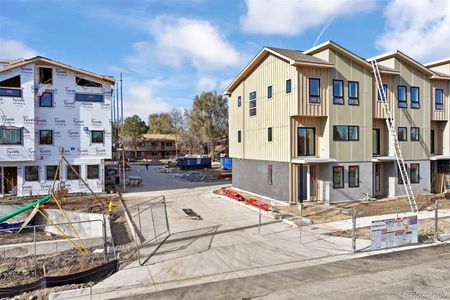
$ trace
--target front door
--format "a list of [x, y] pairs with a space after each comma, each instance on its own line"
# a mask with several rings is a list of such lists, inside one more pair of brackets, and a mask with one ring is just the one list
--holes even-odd
[[17, 186], [17, 167], [4, 167], [3, 170], [3, 193], [8, 194], [12, 193], [13, 188]]
[[318, 187], [317, 170], [316, 166], [311, 166], [300, 165], [298, 168], [298, 200], [301, 204], [305, 201], [318, 201]]

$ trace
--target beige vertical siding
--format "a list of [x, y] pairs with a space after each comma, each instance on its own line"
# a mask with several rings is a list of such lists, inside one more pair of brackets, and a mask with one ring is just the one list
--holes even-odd
[[[329, 141], [330, 157], [331, 157], [343, 162], [350, 161], [370, 161], [372, 157], [372, 111], [373, 107], [372, 102], [372, 77], [371, 70], [354, 61], [348, 57], [334, 51], [330, 51], [330, 62], [334, 64], [335, 68], [330, 70], [329, 83], [328, 81], [329, 88], [328, 92], [330, 101], [329, 108]], [[333, 141], [333, 125], [352, 125], [359, 126], [359, 141]], [[332, 83], [333, 79], [344, 80], [344, 105], [336, 105], [332, 104]], [[359, 106], [348, 105], [348, 81], [355, 81], [359, 82]]]
[[[405, 160], [416, 160], [429, 158], [431, 110], [429, 103], [431, 102], [430, 91], [430, 86], [429, 75], [423, 73], [410, 64], [396, 58], [396, 69], [400, 71], [400, 75], [395, 76], [394, 82], [395, 96], [395, 103], [393, 112], [396, 127], [407, 127], [408, 141], [400, 143], [402, 153]], [[397, 99], [397, 85], [405, 85], [407, 88], [407, 109], [402, 109], [398, 108]], [[410, 87], [415, 86], [420, 87], [420, 109], [411, 109], [411, 100]], [[411, 141], [411, 127], [420, 127], [420, 141]]]
[[[289, 140], [290, 116], [296, 114], [298, 108], [297, 93], [297, 75], [296, 68], [292, 66], [287, 62], [272, 55], [268, 55], [246, 79], [242, 81], [236, 90], [231, 94], [230, 113], [230, 156], [248, 159], [268, 160], [277, 161], [285, 161], [290, 161]], [[256, 116], [249, 116], [249, 94], [256, 90]], [[242, 131], [242, 142], [239, 146], [237, 142], [237, 131], [240, 127]], [[291, 79], [291, 85], [292, 89], [291, 93], [286, 93], [286, 80]], [[272, 127], [272, 131], [273, 141], [268, 143], [268, 127]], [[272, 99], [267, 99], [267, 87], [272, 85]], [[237, 98], [240, 94], [242, 98], [242, 106], [237, 109]]]
[[[435, 120], [439, 121], [444, 120], [449, 120], [449, 81], [439, 80], [432, 80], [431, 83], [431, 120]], [[442, 110], [435, 110], [435, 101], [434, 97], [435, 93], [435, 89], [442, 89], [443, 91], [443, 103], [444, 109]]]
[[[329, 69], [320, 68], [298, 67], [298, 86], [299, 100], [298, 115], [305, 116], [328, 116], [328, 105], [329, 101], [328, 94], [329, 96], [328, 90], [329, 88], [328, 81], [329, 83], [328, 76]], [[320, 104], [309, 103], [309, 78], [315, 78], [320, 79]]]
[[327, 118], [296, 116], [298, 117], [292, 117], [292, 123], [291, 138], [292, 142], [291, 149], [291, 157], [297, 157], [298, 150], [297, 147], [297, 128], [301, 127], [305, 127], [314, 128], [316, 136], [315, 145], [315, 150], [316, 156], [327, 158], [329, 157], [328, 140], [325, 136], [327, 132]]
[[[394, 102], [395, 97], [394, 76], [395, 75], [387, 75], [383, 74], [382, 76], [381, 74], [382, 82], [383, 84], [387, 84], [387, 95], [386, 95], [390, 110], [392, 111], [394, 108], [395, 100]], [[381, 101], [378, 100], [378, 92], [375, 79], [374, 81], [373, 79], [373, 118], [385, 118], [384, 110]]]

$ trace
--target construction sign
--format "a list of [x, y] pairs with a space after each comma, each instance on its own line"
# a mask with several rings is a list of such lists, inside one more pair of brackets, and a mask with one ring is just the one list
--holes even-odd
[[371, 228], [371, 250], [375, 250], [396, 247], [418, 243], [418, 222], [417, 215], [412, 216], [400, 217], [388, 219], [372, 221]]

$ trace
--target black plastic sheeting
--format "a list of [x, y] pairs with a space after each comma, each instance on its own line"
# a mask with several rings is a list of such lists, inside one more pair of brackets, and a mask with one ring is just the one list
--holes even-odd
[[47, 288], [71, 284], [79, 284], [83, 283], [96, 282], [101, 280], [111, 275], [117, 271], [118, 267], [118, 260], [113, 260], [107, 263], [96, 267], [89, 270], [73, 274], [63, 276], [45, 277], [32, 283], [17, 286], [13, 287], [4, 288], [0, 288], [0, 298], [7, 297], [12, 297], [24, 293], [33, 291], [38, 289]]

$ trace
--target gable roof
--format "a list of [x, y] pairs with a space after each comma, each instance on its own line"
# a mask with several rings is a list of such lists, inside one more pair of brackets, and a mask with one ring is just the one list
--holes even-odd
[[307, 55], [303, 54], [302, 51], [296, 50], [285, 49], [272, 47], [263, 47], [263, 48], [238, 75], [228, 86], [225, 90], [223, 94], [226, 95], [230, 95], [233, 90], [238, 86], [240, 82], [250, 74], [257, 65], [267, 57], [267, 55], [271, 54], [286, 61], [288, 63], [293, 66], [307, 66], [325, 68], [332, 68], [333, 64], [327, 62], [321, 59]]
[[71, 70], [78, 73], [82, 74], [105, 81], [109, 82], [113, 84], [115, 83], [115, 79], [111, 76], [101, 75], [88, 71], [81, 69], [59, 62], [41, 56], [37, 56], [29, 59], [23, 59], [11, 61], [5, 60], [1, 60], [2, 62], [9, 63], [0, 69], [0, 73], [22, 66], [32, 63], [45, 63], [63, 68]]
[[431, 62], [424, 64], [424, 66], [429, 67], [427, 68], [439, 66], [447, 64], [450, 64], [450, 57], [448, 58], [439, 60]]
[[368, 59], [368, 61], [377, 60], [377, 61], [381, 61], [389, 59], [393, 57], [400, 59], [416, 67], [422, 71], [422, 72], [431, 76], [433, 75], [433, 72], [423, 65], [417, 61], [402, 52], [398, 50], [397, 50], [390, 52], [377, 56]]

